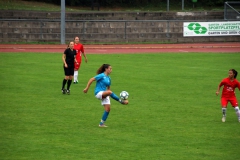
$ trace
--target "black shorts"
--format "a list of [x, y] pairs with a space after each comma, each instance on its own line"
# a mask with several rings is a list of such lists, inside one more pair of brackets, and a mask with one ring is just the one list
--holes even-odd
[[63, 65], [64, 69], [65, 76], [73, 76], [74, 74], [74, 66], [70, 66], [67, 68], [64, 66]]

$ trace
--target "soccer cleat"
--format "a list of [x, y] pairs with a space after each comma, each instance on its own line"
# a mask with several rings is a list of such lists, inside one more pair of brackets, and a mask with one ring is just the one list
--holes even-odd
[[62, 94], [66, 94], [66, 89], [62, 89]]
[[104, 124], [99, 124], [99, 127], [104, 128], [109, 127]]
[[226, 121], [226, 117], [222, 117], [222, 122], [225, 122]]
[[66, 92], [69, 96], [70, 94], [70, 90], [66, 90]]
[[119, 102], [124, 105], [127, 105], [128, 104], [128, 100], [119, 99]]
[[76, 82], [73, 83], [76, 84]]
[[78, 84], [78, 80], [77, 79], [76, 84]]
[[120, 99], [119, 98], [119, 102], [122, 104], [124, 104], [124, 100]]

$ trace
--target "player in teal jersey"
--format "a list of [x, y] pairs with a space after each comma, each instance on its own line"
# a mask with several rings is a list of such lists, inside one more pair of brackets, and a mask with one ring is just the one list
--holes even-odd
[[103, 64], [97, 71], [97, 75], [94, 77], [90, 78], [85, 89], [82, 91], [85, 93], [87, 93], [89, 88], [93, 81], [96, 81], [96, 85], [94, 93], [96, 98], [102, 101], [101, 102], [101, 103], [104, 107], [104, 111], [99, 127], [108, 127], [103, 123], [107, 120], [110, 110], [110, 100], [109, 96], [122, 104], [128, 104], [128, 100], [123, 100], [121, 99], [115, 94], [110, 90], [111, 80], [111, 79], [109, 76], [109, 75], [112, 71], [112, 69], [111, 65], [107, 64]]

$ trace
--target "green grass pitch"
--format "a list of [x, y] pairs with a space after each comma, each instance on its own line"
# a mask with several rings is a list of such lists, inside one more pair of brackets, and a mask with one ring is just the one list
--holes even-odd
[[[0, 87], [0, 97], [1, 101], [0, 108], [0, 159], [10, 159], [59, 160], [100, 160], [104, 159], [113, 160], [218, 160], [234, 160], [239, 159], [240, 129], [240, 124], [237, 119], [234, 109], [229, 104], [227, 114], [227, 119], [225, 123], [221, 122], [220, 96], [215, 95], [217, 87], [221, 80], [228, 76], [228, 69], [233, 68], [240, 72], [240, 53], [230, 53], [218, 54], [214, 53], [146, 54], [134, 54], [88, 55], [88, 64], [83, 62], [79, 74], [79, 84], [71, 86], [71, 95], [61, 95], [61, 86], [63, 75], [61, 53], [50, 54], [44, 53], [0, 53], [0, 76], [1, 80]], [[130, 93], [129, 105], [122, 105], [111, 99], [111, 111], [107, 121], [108, 128], [99, 128], [98, 124], [103, 112], [103, 108], [93, 94], [95, 84], [94, 82], [86, 95], [82, 91], [90, 78], [94, 76], [99, 66], [104, 63], [112, 64], [113, 71], [111, 75], [112, 82], [111, 89], [118, 95], [123, 89]], [[236, 90], [237, 97], [240, 102], [240, 92]]]

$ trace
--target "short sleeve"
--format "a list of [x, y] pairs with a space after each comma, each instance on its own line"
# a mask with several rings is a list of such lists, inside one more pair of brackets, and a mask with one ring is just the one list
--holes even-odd
[[97, 81], [104, 77], [104, 74], [100, 73], [102, 74], [99, 74], [94, 77], [96, 80]]
[[84, 49], [83, 45], [81, 45], [81, 49], [80, 49], [82, 53], [84, 53]]
[[219, 86], [220, 87], [224, 85], [226, 81], [224, 78], [220, 83]]
[[64, 52], [65, 55], [67, 55], [67, 48]]

